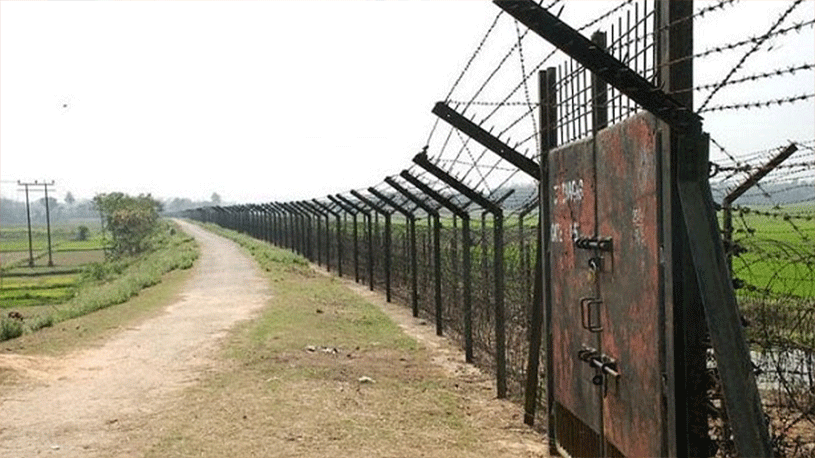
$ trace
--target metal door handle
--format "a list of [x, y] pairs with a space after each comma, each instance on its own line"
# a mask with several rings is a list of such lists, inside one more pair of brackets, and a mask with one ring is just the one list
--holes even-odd
[[[591, 332], [601, 332], [603, 329], [602, 325], [599, 321], [599, 312], [592, 313], [593, 311], [593, 307], [604, 304], [601, 299], [590, 297], [585, 297], [580, 299], [581, 317], [581, 323], [583, 328]], [[592, 322], [594, 314], [598, 316], [597, 323]]]

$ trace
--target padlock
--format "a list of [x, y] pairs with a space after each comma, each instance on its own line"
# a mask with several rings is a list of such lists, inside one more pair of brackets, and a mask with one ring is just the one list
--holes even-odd
[[602, 271], [603, 269], [603, 258], [601, 257], [593, 257], [588, 260], [588, 266], [591, 271], [595, 272]]

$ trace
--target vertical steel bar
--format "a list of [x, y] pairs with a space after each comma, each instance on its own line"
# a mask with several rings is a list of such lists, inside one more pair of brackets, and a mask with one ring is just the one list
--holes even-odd
[[452, 289], [452, 303], [458, 304], [459, 275], [458, 262], [458, 216], [454, 213], [452, 217], [452, 226], [450, 250], [451, 278], [450, 282]]
[[374, 289], [374, 262], [373, 239], [374, 230], [373, 229], [373, 215], [367, 214], [367, 243], [369, 256], [368, 257], [368, 264], [369, 288], [372, 292]]
[[[606, 82], [594, 74], [592, 74], [592, 78], [591, 85], [592, 89], [593, 127], [596, 132], [608, 126], [608, 86]], [[598, 31], [592, 35], [591, 40], [601, 49], [606, 50], [606, 33]]]
[[586, 68], [581, 69], [582, 81], [582, 86], [581, 93], [582, 97], [581, 110], [583, 114], [581, 118], [583, 122], [583, 129], [580, 135], [586, 135], [589, 130], [589, 116], [592, 112], [591, 105], [592, 107], [591, 92], [591, 88], [587, 80], [589, 72]]
[[576, 123], [575, 116], [576, 113], [575, 90], [574, 59], [568, 59], [568, 74], [569, 82], [568, 86], [569, 92], [569, 124], [571, 128], [571, 134], [570, 141], [577, 139]]
[[281, 223], [282, 247], [288, 249], [290, 248], [290, 235], [289, 225], [290, 227], [289, 213], [286, 209], [281, 202]]
[[270, 243], [270, 244], [274, 243], [274, 226], [275, 214], [274, 209], [271, 205], [267, 204], [266, 207], [266, 241]]
[[488, 241], [486, 231], [486, 218], [487, 212], [483, 211], [481, 214], [481, 254], [482, 286], [481, 286], [484, 304], [490, 304], [490, 291], [488, 286], [490, 283], [489, 279], [488, 258]]
[[418, 271], [416, 233], [416, 218], [414, 214], [409, 220], [410, 253], [411, 275], [411, 300], [413, 317], [418, 317]]
[[[618, 35], [618, 40], [616, 49], [617, 53], [616, 58], [621, 61], [625, 60], [624, 50], [626, 30], [623, 26], [623, 16], [621, 15], [617, 17]], [[623, 99], [628, 97], [621, 92], [620, 95], [620, 117], [619, 121], [622, 121], [627, 115], [627, 108], [628, 100]]]
[[[610, 91], [611, 113], [611, 123], [616, 123], [618, 119], [618, 115], [620, 111], [617, 96], [618, 98], [619, 92], [616, 88], [612, 87]], [[607, 52], [613, 55], [615, 50], [616, 45], [615, 38], [615, 26], [612, 22], [610, 25], [610, 33], [608, 39], [609, 46], [607, 48]]]
[[501, 212], [493, 213], [494, 248], [493, 246], [494, 264], [495, 286], [495, 303], [494, 307], [495, 319], [496, 359], [497, 396], [500, 400], [507, 397], [507, 382], [505, 321], [504, 310], [504, 297], [505, 293], [504, 280], [504, 249], [503, 226], [504, 218]]
[[342, 265], [343, 255], [342, 232], [342, 221], [341, 217], [338, 212], [336, 215], [336, 227], [337, 249], [337, 254], [338, 264], [337, 268], [339, 277], [342, 277]]
[[329, 273], [331, 270], [331, 264], [330, 260], [331, 252], [331, 237], [330, 220], [331, 214], [327, 212], [325, 214], [325, 235], [324, 239], [325, 249], [325, 263], [326, 269]]
[[441, 235], [441, 224], [439, 214], [433, 215], [433, 252], [434, 274], [435, 308], [436, 334], [440, 336], [443, 334], [443, 318], [441, 278], [441, 245], [440, 241]]
[[472, 286], [471, 263], [471, 248], [472, 246], [470, 228], [470, 217], [462, 218], [462, 253], [463, 275], [463, 296], [464, 318], [465, 350], [465, 361], [470, 364], [474, 361], [472, 321]]
[[358, 222], [356, 213], [352, 213], [353, 235], [354, 242], [353, 246], [354, 268], [355, 282], [359, 284], [359, 260], [358, 237]]
[[[564, 103], [565, 91], [561, 91], [557, 93], [558, 97], [558, 102], [557, 107], [561, 116], [558, 120], [561, 121], [565, 118], [564, 108], [563, 107]], [[557, 128], [560, 139], [565, 143], [568, 141], [564, 133], [563, 126], [563, 122], [558, 122]], [[564, 77], [564, 73], [559, 64], [556, 68], [560, 75], [561, 81], [565, 81]]]
[[298, 236], [300, 240], [300, 249], [299, 251], [301, 256], [307, 257], [307, 226], [305, 218], [303, 214], [295, 207], [293, 207], [297, 219], [299, 224], [299, 232]]
[[[679, 197], [677, 171], [682, 161], [678, 146], [678, 135], [667, 128], [662, 137], [662, 149], [667, 169], [663, 174], [665, 182], [670, 183], [670, 199], [665, 199], [663, 212], [670, 223], [663, 228], [663, 242], [671, 263], [666, 276], [671, 276], [666, 293], [673, 295], [665, 301], [664, 337], [659, 344], [665, 349], [665, 370], [667, 374], [667, 392], [666, 409], [667, 437], [666, 452], [674, 456], [707, 456], [710, 444], [705, 407], [707, 400], [703, 381], [706, 375], [706, 351], [704, 341], [707, 336], [706, 321], [690, 251], [686, 227]], [[657, 3], [655, 17], [658, 45], [654, 48], [657, 55], [656, 73], [659, 84], [669, 94], [688, 107], [693, 107], [693, 83], [693, 59], [681, 59], [693, 53], [693, 20], [680, 20], [693, 14], [693, 1]]]
[[318, 211], [306, 201], [302, 201], [301, 204], [310, 211], [310, 212], [314, 217], [315, 239], [316, 261], [318, 265], [321, 265], [322, 257], [322, 251], [321, 242], [322, 238], [321, 231], [321, 224], [322, 214]]
[[633, 68], [634, 70], [639, 72], [643, 77], [645, 74], [645, 67], [639, 69], [639, 43], [640, 39], [639, 30], [640, 26], [639, 19], [639, 4], [635, 2], [634, 9], [634, 24], [635, 22], [634, 31], [634, 53], [632, 58]]
[[[549, 321], [551, 302], [549, 243], [548, 233], [550, 225], [550, 210], [548, 152], [557, 145], [557, 128], [557, 75], [556, 68], [551, 67], [538, 73], [541, 145], [542, 149], [540, 157], [539, 208], [533, 300], [530, 323], [529, 351], [525, 392], [525, 409], [524, 422], [529, 425], [534, 424], [539, 391], [539, 380], [540, 352], [544, 331], [547, 339], [547, 355], [551, 352], [551, 332]], [[546, 383], [548, 420], [547, 424], [550, 440], [550, 449], [556, 452], [555, 445], [556, 440], [553, 402], [554, 390], [552, 357], [546, 356]]]
[[525, 305], [528, 298], [527, 293], [529, 288], [528, 279], [526, 272], [526, 261], [525, 256], [527, 248], [524, 237], [524, 225], [525, 213], [522, 209], [518, 215], [519, 261], [519, 268], [521, 277], [523, 294], [521, 296], [521, 300]]
[[[630, 56], [631, 38], [631, 12], [629, 8], [626, 12], [626, 53], [624, 63], [628, 64], [632, 60]], [[628, 99], [627, 110], [629, 114], [632, 109], [632, 102], [630, 98]]]
[[313, 230], [311, 217], [310, 213], [301, 208], [301, 210], [305, 223], [306, 230], [305, 235], [306, 252], [305, 257], [311, 261], [314, 261], [313, 244]]
[[385, 220], [385, 232], [384, 236], [385, 250], [385, 275], [386, 297], [386, 302], [391, 302], [391, 229], [392, 231], [391, 222], [391, 214], [389, 213], [384, 214]]

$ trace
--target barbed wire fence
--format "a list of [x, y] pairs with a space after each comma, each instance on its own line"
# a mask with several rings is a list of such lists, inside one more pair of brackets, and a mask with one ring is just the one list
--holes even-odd
[[[461, 342], [469, 361], [496, 374], [498, 396], [521, 400], [527, 379], [531, 312], [535, 298], [535, 258], [540, 230], [537, 180], [448, 123], [436, 120], [413, 163], [373, 186], [310, 201], [217, 207], [189, 212], [187, 216], [243, 230], [271, 242], [294, 249], [338, 274], [386, 291], [388, 297], [412, 308], [415, 314], [435, 323], [437, 331]], [[755, 4], [734, 0], [698, 2], [691, 19], [696, 31], [694, 53], [680, 60], [693, 60], [694, 70], [694, 109], [703, 116], [711, 138], [711, 182], [716, 203], [722, 203], [721, 219], [731, 223], [723, 234], [758, 376], [762, 398], [769, 414], [776, 453], [793, 456], [811, 453], [815, 438], [815, 376], [812, 357], [815, 352], [815, 224], [815, 134], [811, 114], [815, 105], [814, 52], [790, 52], [813, 42], [813, 4], [800, 0], [777, 2], [755, 22], [728, 29], [728, 34], [709, 32], [731, 17], [754, 17]], [[593, 92], [592, 72], [530, 32], [501, 10], [489, 25], [441, 103], [536, 163], [552, 146], [584, 141], [601, 128], [621, 122], [643, 109], [612, 86], [601, 103]], [[628, 0], [610, 5], [598, 2], [590, 13], [569, 3], [556, 0], [543, 5], [655, 85], [660, 69], [655, 58], [658, 32], [654, 0]], [[554, 73], [555, 115], [551, 124], [543, 126], [539, 88], [549, 68]], [[726, 432], [719, 432], [718, 454], [733, 454]], [[777, 164], [772, 160], [792, 146], [796, 149]], [[541, 138], [543, 132], [552, 132], [548, 145]], [[546, 402], [541, 381], [538, 402]], [[608, 107], [607, 115], [597, 110], [600, 104]]]
[[[719, 132], [711, 128], [713, 162], [711, 181], [716, 201], [722, 203], [723, 236], [750, 345], [765, 408], [771, 419], [771, 434], [777, 454], [785, 456], [804, 456], [812, 453], [815, 405], [812, 357], [815, 346], [815, 322], [811, 318], [815, 308], [815, 250], [813, 218], [815, 214], [815, 162], [812, 121], [796, 135], [786, 128], [788, 119], [813, 108], [813, 51], [794, 53], [799, 39], [812, 43], [813, 15], [811, 5], [798, 1], [779, 3], [766, 17], [764, 28], [754, 27], [724, 43], [706, 44], [694, 56], [696, 66], [712, 59], [723, 61], [715, 67], [727, 70], [699, 79], [693, 93], [704, 97], [696, 109], [705, 116], [708, 126], [729, 119], [738, 119], [745, 128]], [[734, 149], [738, 135], [754, 136], [756, 141], [748, 148]]]

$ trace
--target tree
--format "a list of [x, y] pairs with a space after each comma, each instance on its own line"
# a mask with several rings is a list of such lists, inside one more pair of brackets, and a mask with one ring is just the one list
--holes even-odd
[[134, 197], [118, 192], [104, 194], [99, 194], [94, 199], [94, 205], [100, 211], [105, 228], [111, 235], [113, 239], [112, 253], [114, 256], [133, 255], [143, 252], [147, 249], [147, 238], [156, 231], [161, 204], [149, 194], [144, 194]]
[[217, 192], [213, 192], [211, 196], [211, 202], [215, 205], [219, 205], [221, 202], [221, 197]]
[[77, 233], [77, 240], [82, 241], [87, 241], [89, 236], [90, 232], [90, 231], [88, 227], [84, 225], [80, 225], [78, 228]]
[[[53, 197], [48, 197], [48, 205], [51, 210], [56, 209], [58, 205], [57, 199]], [[46, 203], [46, 201], [45, 197], [41, 197], [37, 202], [44, 207], [45, 207]]]
[[69, 205], [73, 205], [75, 203], [75, 199], [73, 195], [69, 190], [68, 193], [67, 191], [64, 198], [64, 202]]

